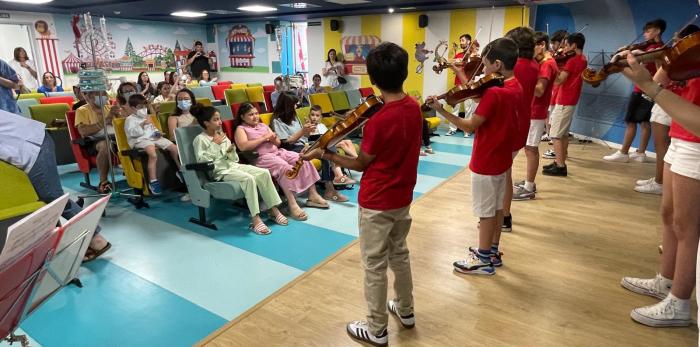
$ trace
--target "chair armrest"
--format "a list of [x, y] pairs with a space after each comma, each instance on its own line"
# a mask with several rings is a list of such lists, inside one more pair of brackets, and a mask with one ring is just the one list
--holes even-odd
[[211, 161], [207, 162], [186, 164], [185, 167], [187, 170], [191, 170], [208, 172], [214, 170], [214, 163]]
[[145, 151], [140, 149], [129, 149], [125, 150], [122, 150], [120, 154], [131, 157], [132, 159], [136, 159], [147, 155]]
[[255, 151], [240, 151], [238, 152], [239, 156], [243, 159], [243, 161], [249, 164], [253, 164], [255, 161], [259, 156], [257, 152]]

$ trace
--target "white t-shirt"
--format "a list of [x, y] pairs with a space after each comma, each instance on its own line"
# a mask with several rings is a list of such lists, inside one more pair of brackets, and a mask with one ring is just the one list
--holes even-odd
[[[22, 67], [19, 61], [12, 59], [9, 64], [17, 73], [25, 84], [23, 85], [29, 89], [34, 90], [38, 88], [38, 82], [36, 78], [34, 78], [28, 69], [24, 67]], [[36, 72], [36, 68], [34, 62], [30, 60], [26, 60], [26, 64], [32, 67]]]
[[325, 68], [327, 73], [326, 78], [326, 84], [330, 86], [335, 89], [341, 85], [338, 81], [338, 76], [342, 76], [344, 72], [344, 67], [341, 62], [337, 61], [333, 64], [327, 61], [325, 64]]
[[326, 132], [328, 131], [327, 127], [322, 123], [319, 122], [316, 126], [316, 130], [310, 135], [322, 135]]
[[0, 110], [0, 159], [9, 163], [21, 169], [28, 174], [31, 170], [38, 157], [45, 135], [45, 124], [19, 115]]

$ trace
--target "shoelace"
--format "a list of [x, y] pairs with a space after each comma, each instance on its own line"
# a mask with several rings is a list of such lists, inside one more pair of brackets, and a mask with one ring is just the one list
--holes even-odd
[[[655, 316], [661, 315], [670, 311], [671, 315], [675, 315], [676, 312], [675, 307], [675, 301], [677, 300], [671, 299], [666, 300], [663, 301], [656, 305], [656, 310], [649, 312], [653, 315], [657, 315]], [[666, 301], [665, 305], [664, 303], [663, 305], [664, 301]]]

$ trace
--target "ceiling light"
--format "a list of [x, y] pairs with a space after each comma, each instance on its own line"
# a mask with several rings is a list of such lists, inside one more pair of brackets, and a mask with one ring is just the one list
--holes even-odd
[[398, 9], [403, 10], [416, 10], [416, 7], [401, 7]]
[[54, 1], [52, 0], [3, 0], [1, 1], [8, 2], [18, 3], [25, 4], [43, 4], [48, 3]]
[[388, 7], [388, 12], [390, 13], [394, 13], [395, 9], [394, 11], [394, 8], [390, 7], [389, 9]]
[[207, 16], [207, 14], [202, 12], [190, 11], [179, 11], [171, 13], [172, 16], [183, 17], [192, 18], [199, 17], [203, 17]]
[[260, 5], [251, 5], [247, 6], [243, 6], [236, 8], [241, 11], [254, 12], [265, 12], [276, 11], [277, 9], [278, 8], [268, 6]]

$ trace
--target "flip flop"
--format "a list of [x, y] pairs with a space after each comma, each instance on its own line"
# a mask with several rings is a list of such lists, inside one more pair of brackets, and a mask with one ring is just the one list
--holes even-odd
[[275, 216], [270, 215], [270, 218], [274, 220], [276, 224], [285, 226], [288, 225], [288, 220], [282, 213], [278, 212], [279, 213]]
[[102, 249], [98, 250], [95, 249], [91, 247], [88, 247], [88, 248], [83, 259], [83, 263], [87, 263], [94, 260], [103, 254], [110, 249], [112, 245], [108, 242]]
[[324, 199], [333, 200], [331, 201], [338, 202], [346, 202], [350, 200], [345, 196], [337, 193], [335, 195], [329, 196], [324, 195]]
[[333, 180], [333, 184], [336, 185], [349, 185], [356, 184], [357, 182], [344, 175], [345, 176], [343, 176], [339, 178], [334, 178]]
[[306, 202], [306, 206], [309, 207], [314, 208], [325, 209], [329, 209], [329, 206], [327, 202], [325, 204], [317, 202], [311, 200], [307, 200]]
[[255, 233], [259, 235], [267, 235], [271, 233], [271, 231], [262, 221], [254, 226], [253, 226], [252, 222], [249, 226], [249, 230], [250, 229]]
[[308, 219], [308, 215], [305, 211], [301, 210], [300, 210], [301, 212], [297, 214], [294, 214], [294, 213], [290, 211], [290, 217], [298, 221], [305, 221]]

